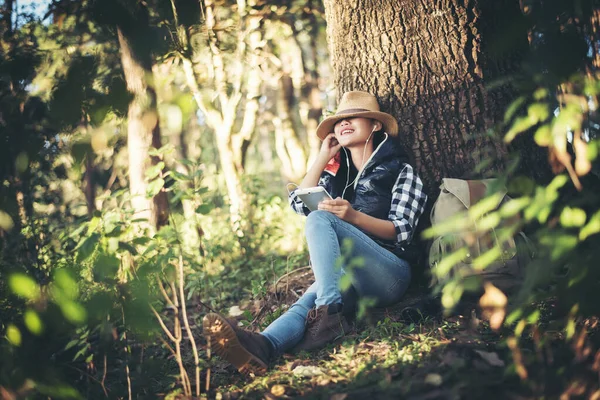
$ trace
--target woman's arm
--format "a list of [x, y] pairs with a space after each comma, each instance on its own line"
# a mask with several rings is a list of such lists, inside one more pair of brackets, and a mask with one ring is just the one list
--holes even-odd
[[323, 139], [319, 154], [299, 186], [299, 188], [308, 188], [318, 186], [319, 179], [327, 164], [339, 151], [341, 149], [341, 145], [337, 141], [334, 134], [332, 133]]

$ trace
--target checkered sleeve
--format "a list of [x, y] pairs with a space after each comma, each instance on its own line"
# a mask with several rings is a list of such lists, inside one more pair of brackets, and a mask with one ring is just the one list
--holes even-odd
[[415, 173], [413, 169], [409, 164], [405, 164], [396, 181], [393, 187], [392, 194], [392, 202], [389, 215], [389, 219], [393, 222], [397, 235], [396, 240], [399, 245], [410, 243], [414, 230], [425, 207], [427, 199], [427, 195], [423, 191], [423, 184], [421, 180]]
[[303, 215], [307, 215], [311, 212], [310, 211], [296, 194], [296, 188], [289, 193], [288, 199], [291, 207], [297, 214]]

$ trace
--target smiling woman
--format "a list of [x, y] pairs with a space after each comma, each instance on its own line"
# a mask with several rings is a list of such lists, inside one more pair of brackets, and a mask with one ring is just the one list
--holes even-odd
[[[336, 114], [325, 119], [316, 130], [322, 143], [319, 155], [300, 185], [299, 189], [321, 186], [334, 197], [320, 202], [317, 210], [311, 211], [298, 196], [298, 189], [290, 193], [290, 202], [293, 209], [300, 214], [307, 215], [305, 230], [315, 282], [289, 310], [260, 334], [242, 330], [235, 324], [216, 314], [208, 314], [204, 320], [204, 331], [209, 336], [212, 348], [241, 371], [266, 369], [270, 360], [287, 351], [314, 350], [345, 335], [350, 328], [357, 296], [374, 299], [377, 306], [386, 306], [399, 301], [408, 287], [411, 276], [411, 242], [413, 231], [424, 208], [427, 198], [421, 181], [394, 142], [398, 132], [396, 120], [391, 115], [381, 112], [376, 98], [369, 93], [355, 91], [344, 94]], [[341, 291], [340, 281], [344, 276], [351, 284], [347, 290]], [[351, 271], [354, 261], [359, 258], [364, 260], [362, 267]], [[341, 245], [350, 241], [350, 254], [342, 254]], [[339, 268], [339, 260], [349, 261]]]

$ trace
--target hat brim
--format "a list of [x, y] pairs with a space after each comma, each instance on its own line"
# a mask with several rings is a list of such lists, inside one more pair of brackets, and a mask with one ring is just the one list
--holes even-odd
[[373, 111], [359, 111], [361, 112], [346, 113], [333, 115], [326, 118], [318, 125], [316, 133], [320, 140], [323, 140], [328, 134], [333, 132], [334, 125], [339, 121], [346, 118], [358, 117], [375, 119], [382, 123], [384, 131], [394, 138], [398, 135], [398, 125], [396, 119], [389, 114], [383, 112]]

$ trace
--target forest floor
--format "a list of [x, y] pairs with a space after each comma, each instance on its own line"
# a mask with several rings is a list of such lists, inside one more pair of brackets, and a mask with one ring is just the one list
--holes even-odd
[[[355, 329], [339, 342], [313, 353], [287, 354], [275, 361], [267, 373], [261, 376], [242, 375], [227, 363], [217, 358], [211, 360], [211, 387], [208, 398], [234, 399], [317, 398], [338, 400], [349, 399], [389, 399], [393, 398], [420, 399], [493, 399], [524, 398], [530, 396], [515, 373], [505, 367], [513, 362], [502, 334], [492, 331], [487, 323], [477, 317], [475, 304], [462, 307], [462, 312], [449, 316], [434, 315], [418, 318], [401, 311], [417, 300], [409, 295], [407, 300], [392, 308], [375, 310], [355, 324]], [[263, 327], [274, 317], [268, 311], [280, 312], [308, 285], [307, 278], [302, 276], [287, 281], [267, 294], [260, 303], [246, 306], [253, 309], [252, 329]]]

